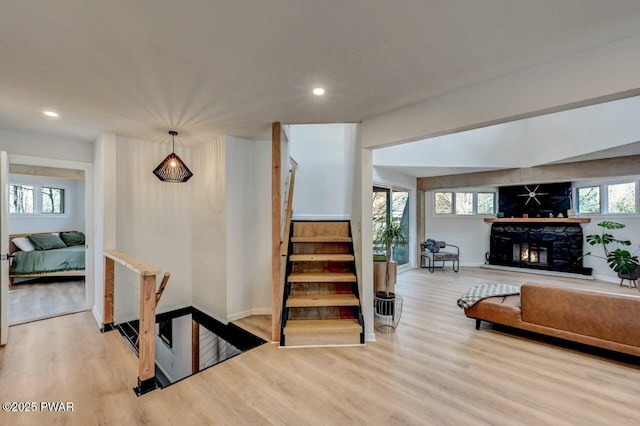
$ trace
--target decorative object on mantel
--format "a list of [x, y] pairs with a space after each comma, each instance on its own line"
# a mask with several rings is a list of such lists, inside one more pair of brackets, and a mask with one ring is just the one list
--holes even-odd
[[[621, 280], [620, 285], [622, 286], [624, 279], [629, 280], [629, 288], [633, 285], [637, 286], [637, 279], [640, 278], [640, 263], [636, 254], [638, 250], [632, 253], [621, 247], [624, 246], [628, 247], [632, 245], [631, 240], [621, 240], [616, 238], [608, 231], [626, 228], [625, 224], [609, 221], [603, 221], [597, 224], [602, 230], [602, 234], [590, 234], [585, 237], [587, 243], [591, 245], [602, 245], [604, 253], [604, 257], [592, 254], [590, 251], [583, 256], [593, 256], [606, 260], [609, 267], [616, 273]], [[615, 248], [609, 248], [609, 245], [615, 245]]]
[[398, 325], [402, 314], [403, 300], [401, 295], [389, 291], [390, 283], [390, 264], [392, 260], [392, 247], [394, 243], [403, 242], [407, 240], [405, 226], [400, 222], [395, 222], [388, 220], [384, 229], [377, 239], [385, 244], [386, 251], [385, 290], [376, 292], [374, 303], [374, 328], [383, 333], [390, 333], [394, 332]]
[[187, 182], [193, 175], [193, 174], [180, 158], [175, 153], [175, 137], [179, 134], [175, 131], [169, 131], [168, 133], [172, 138], [172, 153], [168, 156], [154, 169], [153, 173], [160, 180], [164, 182], [181, 183]]

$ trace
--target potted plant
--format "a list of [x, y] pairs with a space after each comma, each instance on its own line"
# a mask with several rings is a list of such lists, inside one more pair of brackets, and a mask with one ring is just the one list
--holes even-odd
[[385, 332], [392, 332], [398, 324], [401, 313], [402, 301], [401, 296], [389, 291], [390, 285], [390, 278], [389, 273], [392, 260], [393, 250], [393, 245], [397, 243], [403, 243], [407, 241], [406, 228], [402, 223], [387, 220], [384, 228], [378, 235], [377, 240], [383, 244], [386, 252], [385, 259], [386, 264], [385, 277], [385, 290], [376, 292], [375, 304], [376, 312], [376, 329]]
[[637, 250], [633, 253], [622, 247], [627, 247], [632, 245], [631, 240], [624, 240], [615, 238], [609, 231], [626, 228], [625, 224], [609, 221], [602, 221], [596, 225], [602, 228], [602, 234], [591, 234], [586, 236], [587, 243], [591, 245], [601, 245], [604, 252], [604, 256], [593, 255], [590, 251], [583, 256], [589, 255], [604, 259], [612, 270], [617, 273], [621, 279], [637, 280], [640, 276], [640, 264], [638, 260]]

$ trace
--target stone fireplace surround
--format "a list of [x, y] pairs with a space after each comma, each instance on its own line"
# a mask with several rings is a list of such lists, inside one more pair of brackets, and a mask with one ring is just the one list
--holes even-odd
[[582, 263], [583, 247], [584, 242], [581, 224], [568, 221], [555, 221], [551, 219], [526, 221], [522, 219], [493, 219], [490, 240], [489, 264], [495, 265], [591, 275], [591, 268], [584, 268]]

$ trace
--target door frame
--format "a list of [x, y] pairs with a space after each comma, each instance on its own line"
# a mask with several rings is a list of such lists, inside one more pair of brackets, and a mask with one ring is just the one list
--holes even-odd
[[[85, 206], [84, 210], [85, 218], [85, 227], [84, 232], [86, 241], [85, 286], [85, 310], [93, 310], [95, 296], [94, 263], [94, 240], [93, 236], [94, 224], [94, 164], [85, 162], [54, 159], [48, 158], [8, 154], [9, 165], [16, 164], [50, 167], [84, 171], [85, 175], [84, 185], [85, 187]], [[2, 211], [0, 214], [6, 215], [7, 211]], [[8, 283], [4, 284], [8, 287]]]

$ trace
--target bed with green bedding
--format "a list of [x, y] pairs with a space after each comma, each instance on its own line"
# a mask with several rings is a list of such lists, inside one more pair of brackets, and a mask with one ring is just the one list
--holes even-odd
[[[55, 276], [85, 276], [85, 239], [83, 233], [74, 231], [68, 232], [52, 233], [18, 234], [10, 236], [10, 244], [11, 264], [9, 273], [10, 285], [13, 284], [13, 278], [50, 277]], [[22, 247], [26, 239], [30, 240], [27, 247]]]
[[25, 275], [38, 274], [50, 272], [57, 272], [79, 270], [85, 270], [85, 250], [84, 246], [72, 246], [70, 247], [60, 248], [41, 251], [33, 251], [27, 252], [19, 251], [15, 253], [10, 270], [10, 275]]

